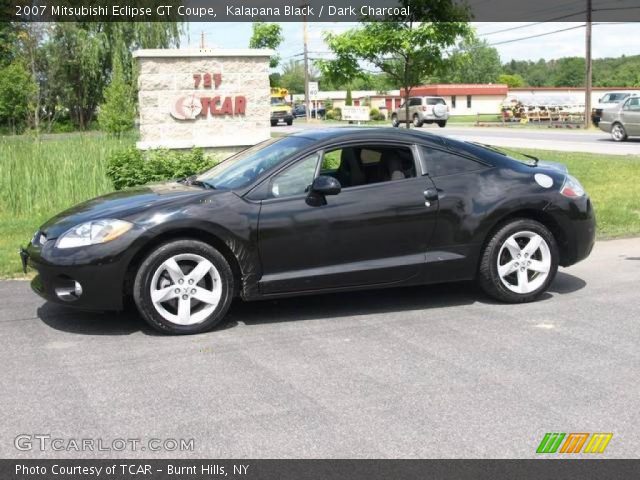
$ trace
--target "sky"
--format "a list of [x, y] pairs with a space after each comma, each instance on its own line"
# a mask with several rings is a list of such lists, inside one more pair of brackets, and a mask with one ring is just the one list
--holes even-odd
[[[575, 22], [559, 22], [531, 25], [532, 22], [492, 22], [490, 23], [472, 23], [479, 37], [485, 39], [497, 49], [502, 61], [550, 59], [568, 56], [583, 56], [585, 51], [585, 28], [577, 28], [583, 23]], [[205, 45], [209, 48], [247, 48], [251, 32], [251, 23], [208, 23], [189, 23], [181, 44], [181, 48], [199, 48], [201, 32], [205, 33]], [[593, 24], [593, 58], [615, 57], [640, 54], [640, 41], [638, 41], [640, 23], [618, 23], [614, 24]], [[325, 23], [308, 23], [309, 52], [311, 58], [331, 58], [323, 39], [323, 32], [328, 31], [338, 33], [358, 25], [351, 23]], [[278, 51], [283, 61], [302, 58], [301, 53], [303, 49], [303, 24], [298, 22], [282, 23], [284, 40]], [[546, 33], [569, 28], [571, 30], [503, 44], [498, 43]], [[511, 29], [505, 32], [495, 33], [507, 29]]]

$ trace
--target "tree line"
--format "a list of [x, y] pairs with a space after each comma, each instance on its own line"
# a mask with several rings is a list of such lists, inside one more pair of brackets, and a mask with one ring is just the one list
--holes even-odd
[[84, 130], [93, 126], [98, 111], [105, 112], [103, 120], [118, 132], [132, 126], [136, 99], [135, 85], [136, 75], [131, 51], [140, 48], [166, 48], [178, 46], [183, 28], [179, 22], [64, 22], [40, 23], [0, 22], [0, 126], [13, 132], [19, 132], [27, 128], [39, 131], [51, 131], [54, 127]]

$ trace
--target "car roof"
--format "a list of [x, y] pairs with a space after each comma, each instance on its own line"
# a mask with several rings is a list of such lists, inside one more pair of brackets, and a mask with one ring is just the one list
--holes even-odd
[[308, 129], [293, 134], [293, 136], [302, 137], [310, 139], [319, 142], [330, 140], [348, 140], [369, 139], [373, 137], [382, 141], [396, 141], [398, 140], [411, 142], [430, 143], [441, 145], [445, 144], [445, 140], [442, 136], [412, 129], [381, 127], [336, 127], [332, 128]]

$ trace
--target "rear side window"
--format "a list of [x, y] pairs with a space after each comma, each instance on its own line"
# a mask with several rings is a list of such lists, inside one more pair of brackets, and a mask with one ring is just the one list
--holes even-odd
[[432, 177], [437, 177], [477, 171], [487, 167], [486, 166], [473, 160], [445, 151], [422, 146], [422, 155], [427, 167], [427, 173]]
[[420, 106], [422, 102], [421, 99], [422, 98], [411, 98], [410, 101], [409, 105], [412, 106]]
[[446, 105], [446, 102], [441, 98], [428, 98], [427, 101], [427, 105]]

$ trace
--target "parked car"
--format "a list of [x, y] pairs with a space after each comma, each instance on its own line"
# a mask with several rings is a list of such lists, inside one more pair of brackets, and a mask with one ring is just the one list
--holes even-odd
[[601, 119], [603, 110], [613, 107], [623, 102], [632, 95], [640, 95], [640, 91], [616, 91], [614, 92], [607, 92], [600, 98], [597, 104], [592, 107], [591, 116], [593, 124], [597, 127]]
[[305, 131], [290, 136], [274, 138], [236, 154], [204, 173], [177, 181], [116, 192], [85, 202], [59, 214], [42, 225], [21, 255], [24, 264], [38, 271], [31, 284], [34, 291], [50, 301], [86, 309], [119, 310], [131, 296], [143, 318], [158, 331], [181, 334], [202, 333], [223, 321], [234, 297], [251, 300], [372, 288], [395, 287], [476, 279], [487, 294], [505, 303], [529, 302], [539, 297], [553, 281], [559, 264], [566, 267], [588, 257], [594, 243], [595, 219], [591, 201], [578, 182], [562, 165], [541, 161], [521, 162], [491, 148], [412, 130], [391, 130], [384, 128], [343, 128]]
[[[326, 111], [325, 107], [311, 108], [311, 118], [324, 118]], [[304, 104], [294, 106], [293, 113], [295, 117], [306, 117], [306, 108]]]
[[602, 117], [599, 124], [600, 129], [611, 134], [614, 141], [625, 141], [630, 136], [640, 136], [640, 96], [631, 96], [622, 103], [606, 109], [602, 113]]
[[449, 109], [444, 99], [440, 97], [424, 96], [426, 97], [411, 97], [408, 99], [409, 105], [409, 115], [407, 120], [406, 108], [404, 103], [392, 113], [391, 118], [393, 127], [398, 127], [401, 123], [405, 123], [410, 120], [415, 127], [420, 127], [425, 123], [430, 124], [437, 123], [439, 127], [445, 127], [449, 117]]

